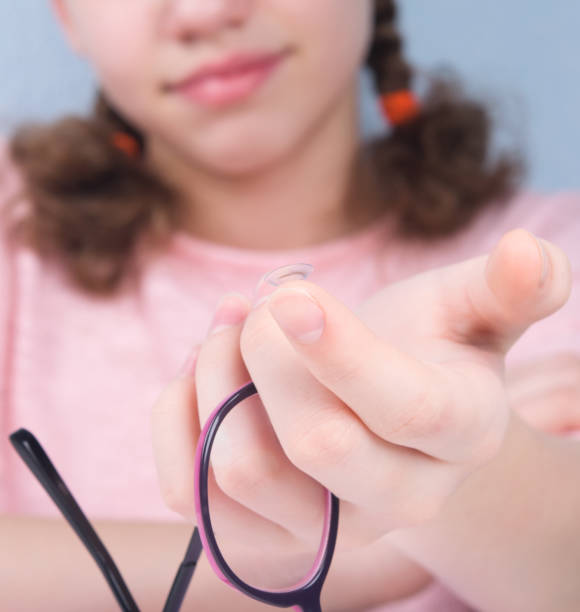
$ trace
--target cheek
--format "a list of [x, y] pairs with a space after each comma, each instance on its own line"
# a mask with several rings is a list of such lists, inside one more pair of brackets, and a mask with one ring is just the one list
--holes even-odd
[[325, 83], [344, 84], [351, 81], [353, 75], [362, 64], [371, 41], [374, 0], [318, 0], [314, 2], [306, 0], [278, 0], [286, 5], [289, 16], [296, 25], [296, 31], [302, 45], [312, 81], [318, 85]]
[[122, 100], [131, 91], [137, 94], [147, 82], [151, 82], [152, 67], [154, 66], [152, 45], [153, 37], [152, 31], [153, 19], [141, 2], [139, 7], [134, 3], [103, 0], [101, 5], [87, 1], [77, 18], [78, 32], [83, 44], [83, 50], [95, 73], [99, 83], [114, 101]]

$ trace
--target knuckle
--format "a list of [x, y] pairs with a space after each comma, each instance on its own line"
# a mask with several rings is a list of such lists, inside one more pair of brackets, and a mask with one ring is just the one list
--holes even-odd
[[162, 483], [161, 488], [162, 499], [169, 509], [189, 519], [195, 517], [194, 494], [192, 485], [182, 483], [181, 485], [173, 483], [172, 484]]
[[282, 467], [281, 462], [275, 457], [269, 454], [249, 450], [225, 460], [219, 461], [212, 457], [212, 465], [216, 481], [221, 490], [230, 497], [238, 500], [251, 495], [252, 491], [259, 487], [267, 486], [271, 482], [279, 478]]
[[324, 470], [344, 462], [360, 443], [360, 431], [354, 419], [349, 419], [342, 416], [329, 416], [325, 415], [319, 422], [296, 432], [285, 446], [285, 450], [290, 460], [299, 468], [308, 473], [312, 471]]
[[387, 437], [407, 441], [435, 437], [447, 431], [455, 425], [455, 407], [445, 387], [430, 385], [419, 391], [413, 400], [405, 404], [396, 416], [390, 415], [386, 433]]

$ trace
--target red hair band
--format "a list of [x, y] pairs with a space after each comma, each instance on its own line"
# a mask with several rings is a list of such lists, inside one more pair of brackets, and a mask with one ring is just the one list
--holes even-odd
[[112, 136], [112, 142], [115, 147], [124, 153], [129, 157], [136, 159], [140, 157], [141, 150], [139, 143], [136, 138], [126, 132], [120, 131], [115, 131]]
[[407, 122], [415, 118], [420, 112], [420, 105], [414, 93], [410, 90], [401, 90], [385, 94], [380, 96], [381, 105], [384, 115], [392, 125], [399, 125]]

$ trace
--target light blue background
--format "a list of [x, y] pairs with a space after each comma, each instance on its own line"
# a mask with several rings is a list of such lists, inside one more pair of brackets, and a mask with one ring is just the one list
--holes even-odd
[[[499, 119], [499, 141], [523, 145], [530, 161], [529, 185], [547, 190], [580, 187], [580, 156], [577, 151], [580, 138], [580, 39], [577, 34], [580, 23], [580, 0], [400, 0], [402, 11], [401, 25], [406, 37], [408, 58], [417, 66], [428, 69], [447, 64], [456, 68], [467, 83], [469, 91], [490, 101]], [[86, 110], [92, 99], [94, 83], [89, 68], [68, 50], [50, 12], [47, 0], [3, 0], [0, 4], [0, 73], [2, 80], [0, 95], [0, 132], [8, 132], [20, 121], [30, 119], [52, 119], [65, 112]], [[371, 93], [364, 88], [364, 132], [375, 130], [381, 122]]]

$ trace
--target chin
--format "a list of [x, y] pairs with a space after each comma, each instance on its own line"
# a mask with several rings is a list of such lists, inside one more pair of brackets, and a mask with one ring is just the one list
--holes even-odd
[[203, 152], [197, 152], [196, 157], [201, 164], [213, 173], [231, 176], [241, 176], [255, 173], [265, 170], [285, 157], [292, 148], [292, 143], [276, 142], [272, 139], [265, 139], [261, 141], [246, 139], [242, 141], [245, 146], [240, 146], [240, 141], [233, 143], [228, 147], [222, 147]]

